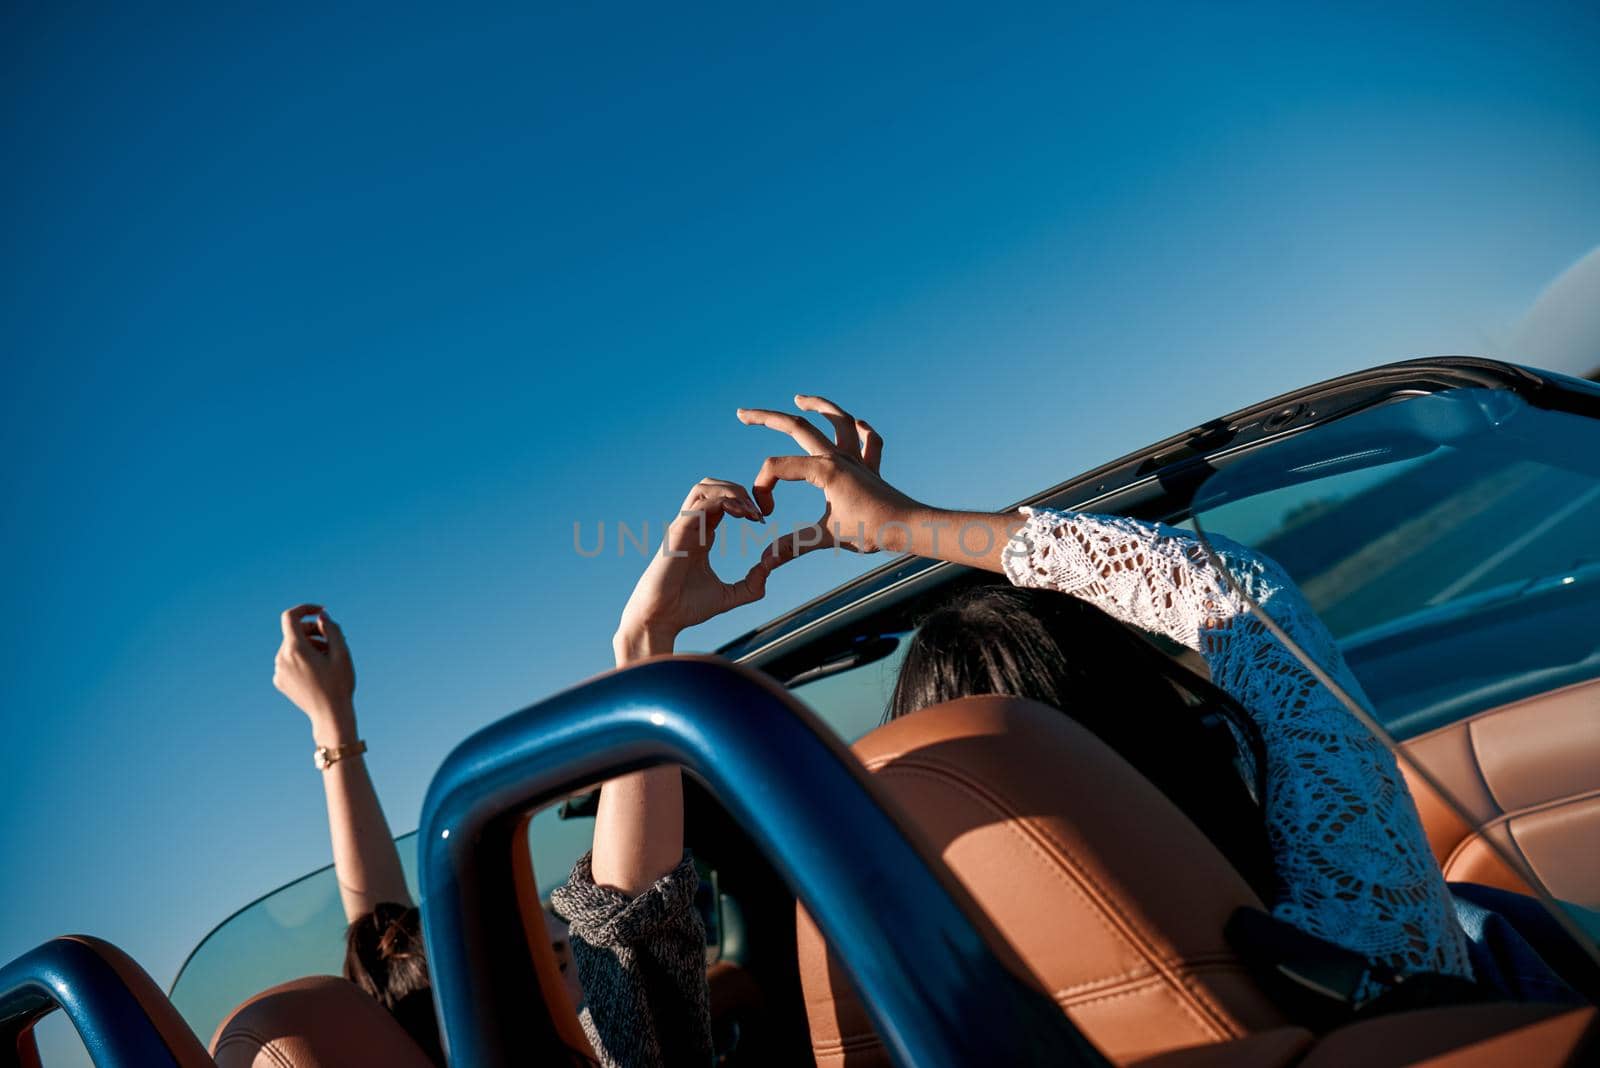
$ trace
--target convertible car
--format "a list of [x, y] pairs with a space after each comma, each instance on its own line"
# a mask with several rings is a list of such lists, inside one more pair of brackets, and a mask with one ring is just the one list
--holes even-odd
[[[688, 841], [698, 861], [718, 1062], [733, 1065], [1083, 1065], [1242, 1066], [1600, 1064], [1600, 1023], [1594, 1005], [1427, 998], [1355, 1002], [1342, 984], [1338, 955], [1240, 938], [1236, 918], [1264, 906], [1226, 854], [1132, 766], [1061, 712], [1012, 698], [968, 698], [879, 726], [889, 689], [920, 613], [959, 587], [997, 579], [951, 565], [900, 557], [702, 657], [672, 657], [607, 674], [509, 716], [463, 742], [435, 774], [418, 831], [402, 840], [421, 906], [438, 1018], [452, 1065], [563, 1065], [588, 1049], [556, 974], [540, 902], [589, 842], [595, 799], [583, 786], [651, 763], [679, 763], [687, 772]], [[1595, 998], [1600, 908], [1600, 386], [1485, 359], [1442, 358], [1386, 366], [1317, 385], [1216, 420], [1052, 488], [1025, 503], [1140, 517], [1247, 544], [1282, 564], [1326, 622], [1365, 693], [1336, 693], [1395, 750], [1446, 879], [1525, 894], [1566, 950], [1554, 964], [1582, 998]], [[33, 1064], [32, 1024], [55, 1008], [66, 1011], [99, 1065], [418, 1066], [429, 1062], [376, 1003], [337, 977], [343, 916], [327, 869], [270, 893], [223, 922], [197, 947], [166, 994], [115, 947], [83, 936], [50, 941], [0, 969], [0, 1061]], [[1191, 653], [1168, 646], [1177, 686], [1197, 705], [1222, 700]]]

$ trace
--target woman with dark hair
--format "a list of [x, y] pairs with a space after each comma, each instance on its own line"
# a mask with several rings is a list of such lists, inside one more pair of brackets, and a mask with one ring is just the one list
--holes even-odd
[[324, 788], [337, 884], [348, 925], [343, 975], [383, 1004], [435, 1064], [445, 1064], [434, 1014], [418, 914], [406, 885], [400, 858], [365, 762], [366, 744], [359, 736], [354, 705], [355, 670], [342, 629], [320, 605], [301, 604], [282, 613], [283, 640], [275, 660], [274, 685], [308, 716], [316, 746], [313, 757]]
[[343, 975], [386, 1008], [435, 1064], [445, 1064], [431, 996], [431, 987], [421, 933], [419, 912], [415, 907], [386, 901], [348, 925]]
[[[431, 994], [431, 985], [421, 930], [420, 913], [416, 907], [386, 901], [347, 925], [343, 977], [382, 1004], [435, 1064], [445, 1064]], [[581, 1006], [585, 1000], [569, 946], [566, 922], [546, 909], [545, 918], [557, 964], [568, 997], [574, 1006]]]
[[[1358, 699], [1365, 698], [1331, 636], [1281, 567], [1244, 547], [1216, 538], [1213, 551], [1185, 530], [1126, 518], [1037, 509], [997, 514], [938, 509], [921, 504], [888, 484], [879, 473], [883, 442], [875, 430], [824, 398], [801, 395], [795, 406], [826, 418], [835, 432], [831, 441], [802, 415], [742, 408], [740, 421], [786, 432], [807, 454], [767, 458], [752, 487], [756, 501], [770, 514], [773, 489], [779, 481], [805, 481], [822, 490], [827, 502], [821, 520], [775, 541], [767, 552], [775, 565], [817, 548], [907, 552], [1002, 574], [1012, 585], [1069, 595], [1116, 620], [1171, 639], [1203, 656], [1214, 683], [1248, 712], [1261, 736], [1265, 760], [1262, 806], [1275, 875], [1274, 916], [1307, 933], [1350, 950], [1401, 977], [1428, 974], [1473, 979], [1467, 942], [1409, 792], [1389, 750], [1253, 615], [1240, 587], [1258, 604], [1271, 603], [1275, 621]], [[958, 625], [923, 641], [921, 665], [897, 696], [896, 711], [1006, 675], [1047, 682], [1074, 715], [1094, 717], [1102, 732], [1151, 728], [1155, 722], [1106, 686], [1136, 685], [1138, 672], [1103, 662], [1104, 630], [1090, 613], [1047, 642], [1010, 626], [1004, 653], [968, 647]], [[1355, 999], [1361, 1002], [1385, 989], [1372, 968]], [[1161, 732], [1181, 724], [1181, 717], [1159, 720]]]
[[990, 694], [1024, 697], [1067, 711], [1154, 783], [1204, 832], [1265, 900], [1276, 895], [1275, 875], [1257, 795], [1263, 752], [1257, 726], [1232, 701], [1127, 628], [1088, 603], [1047, 591], [983, 585], [956, 594], [920, 619], [905, 656], [885, 716], [886, 721], [961, 697]]

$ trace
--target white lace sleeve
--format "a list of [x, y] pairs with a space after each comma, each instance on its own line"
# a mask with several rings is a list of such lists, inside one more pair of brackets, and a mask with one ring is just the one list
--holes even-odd
[[[1084, 599], [1122, 621], [1166, 636], [1202, 654], [1217, 685], [1232, 695], [1257, 721], [1267, 750], [1265, 817], [1281, 887], [1274, 914], [1310, 933], [1382, 961], [1402, 973], [1437, 972], [1471, 978], [1466, 943], [1415, 807], [1390, 753], [1251, 613], [1191, 532], [1119, 517], [1023, 508], [1028, 517], [1002, 556], [1005, 574], [1014, 585], [1052, 589]], [[1274, 561], [1226, 539], [1211, 538], [1212, 546], [1241, 585], [1295, 641], [1359, 701], [1366, 699], [1332, 637], [1284, 571]]]
[[1122, 621], [1166, 636], [1205, 655], [1201, 632], [1224, 624], [1241, 610], [1238, 601], [1193, 536], [1181, 530], [1126, 518], [1023, 508], [1028, 519], [1002, 555], [1004, 574], [1014, 585], [1050, 589], [1085, 599]]

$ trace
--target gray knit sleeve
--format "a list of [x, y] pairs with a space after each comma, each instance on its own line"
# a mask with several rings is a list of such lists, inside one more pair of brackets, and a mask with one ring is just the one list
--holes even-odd
[[576, 862], [568, 881], [552, 893], [551, 907], [570, 924], [571, 943], [585, 995], [580, 1021], [605, 1068], [656, 1068], [683, 1065], [708, 1066], [713, 1060], [705, 954], [705, 929], [693, 901], [699, 880], [688, 852], [679, 865], [634, 899], [594, 883], [589, 853]]

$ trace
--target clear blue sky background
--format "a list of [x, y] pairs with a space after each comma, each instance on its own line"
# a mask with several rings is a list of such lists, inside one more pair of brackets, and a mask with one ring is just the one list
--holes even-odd
[[[8, 606], [0, 627], [0, 960], [65, 930], [111, 937], [166, 983], [189, 948], [233, 907], [329, 859], [306, 723], [269, 685], [280, 608], [319, 598], [344, 622], [359, 660], [359, 708], [377, 782], [397, 830], [413, 827], [430, 773], [452, 744], [496, 716], [608, 666], [608, 636], [641, 560], [574, 555], [572, 523], [661, 520], [704, 474], [748, 480], [781, 439], [733, 420], [737, 405], [784, 405], [797, 389], [833, 395], [885, 430], [888, 470], [912, 494], [954, 505], [999, 506], [1110, 457], [1272, 393], [1362, 366], [1426, 353], [1479, 351], [1587, 369], [1597, 354], [1539, 347], [1527, 315], [1551, 281], [1600, 243], [1600, 10], [1593, 5], [1056, 5], [1007, 15], [912, 6], [781, 18], [727, 8], [440, 15], [395, 9], [140, 12], [23, 1], [0, 14], [4, 286], [0, 290], [0, 538]], [[840, 580], [861, 564], [813, 560], [779, 574], [768, 601], [706, 627], [689, 644], [707, 648]], [[781, 502], [780, 519], [810, 518], [816, 501], [797, 489]]]

